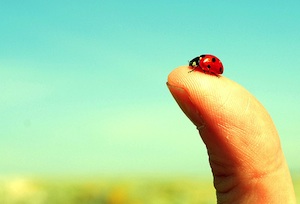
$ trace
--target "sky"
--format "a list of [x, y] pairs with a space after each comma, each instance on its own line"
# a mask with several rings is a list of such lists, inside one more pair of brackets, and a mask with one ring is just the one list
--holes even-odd
[[0, 175], [12, 174], [51, 175], [133, 174], [137, 173], [150, 174], [210, 174], [206, 150], [195, 128], [180, 110], [170, 94], [165, 84], [168, 74], [176, 67], [187, 64], [188, 60], [205, 53], [214, 54], [222, 60], [225, 70], [223, 75], [242, 85], [257, 97], [267, 109], [275, 122], [291, 172], [300, 172], [299, 154], [300, 134], [300, 56], [300, 1], [295, 1], [219, 1], [152, 1], [148, 3], [133, 0], [123, 1], [69, 1], [65, 0], [41, 1], [0, 1], [0, 8]]

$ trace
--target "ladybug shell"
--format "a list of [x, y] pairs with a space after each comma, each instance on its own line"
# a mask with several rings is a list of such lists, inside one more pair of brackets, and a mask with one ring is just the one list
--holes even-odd
[[211, 73], [217, 75], [222, 74], [224, 70], [222, 63], [216, 56], [207, 54], [205, 55], [201, 55], [199, 58], [198, 66], [206, 73], [206, 72]]

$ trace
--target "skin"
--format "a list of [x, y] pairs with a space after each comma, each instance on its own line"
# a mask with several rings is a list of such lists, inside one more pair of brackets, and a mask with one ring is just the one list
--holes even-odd
[[217, 197], [217, 203], [262, 203], [283, 204], [296, 203], [295, 195], [290, 174], [281, 146], [279, 136], [271, 118], [266, 110], [255, 97], [244, 88], [238, 84], [223, 76], [217, 76], [206, 74], [196, 70], [189, 73], [190, 69], [188, 66], [182, 66], [169, 73], [167, 85], [174, 98], [182, 110], [191, 121], [195, 124], [203, 141], [206, 145], [210, 164], [212, 170]]

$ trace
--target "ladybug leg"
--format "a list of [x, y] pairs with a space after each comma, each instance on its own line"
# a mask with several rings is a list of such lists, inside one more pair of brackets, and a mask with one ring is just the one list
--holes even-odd
[[210, 73], [213, 75], [219, 78], [220, 78], [220, 75], [214, 73]]
[[193, 67], [192, 70], [188, 71], [188, 73], [189, 73], [193, 72], [196, 68], [197, 67]]

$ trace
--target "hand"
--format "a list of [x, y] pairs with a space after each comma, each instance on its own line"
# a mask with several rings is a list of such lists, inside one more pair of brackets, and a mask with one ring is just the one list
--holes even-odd
[[214, 184], [217, 194], [217, 203], [253, 203], [257, 204], [276, 203], [296, 203], [294, 191], [288, 167], [284, 155], [282, 151], [278, 134], [271, 118], [266, 110], [254, 96], [238, 84], [230, 80], [223, 76], [218, 77], [197, 71], [189, 73], [190, 68], [183, 66], [176, 69], [170, 73], [167, 84], [170, 91], [182, 110], [186, 115], [195, 125], [199, 131], [201, 137], [207, 148], [210, 164], [214, 179]]

